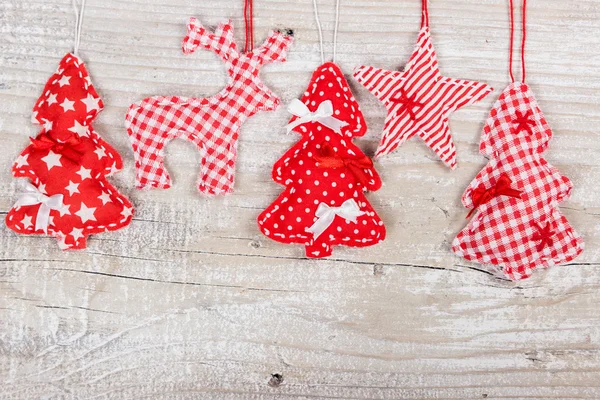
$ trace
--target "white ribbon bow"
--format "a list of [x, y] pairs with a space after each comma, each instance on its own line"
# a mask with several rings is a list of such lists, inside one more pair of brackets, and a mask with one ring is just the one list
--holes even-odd
[[317, 239], [332, 223], [337, 215], [345, 219], [357, 223], [357, 217], [366, 213], [360, 210], [359, 206], [354, 199], [348, 199], [339, 207], [331, 207], [322, 202], [318, 207], [315, 214], [319, 219], [310, 227], [306, 230], [314, 234], [314, 239]]
[[341, 132], [341, 128], [349, 124], [334, 117], [333, 103], [329, 100], [323, 101], [319, 106], [315, 112], [311, 112], [303, 102], [295, 98], [288, 106], [287, 108], [289, 112], [299, 118], [287, 125], [287, 133], [289, 134], [292, 130], [298, 126], [308, 122], [318, 122], [340, 134]]
[[25, 193], [21, 194], [14, 207], [28, 206], [33, 205], [40, 204], [36, 218], [35, 229], [38, 230], [42, 229], [46, 233], [49, 223], [50, 210], [60, 210], [63, 206], [63, 194], [57, 194], [49, 197], [40, 192], [34, 185], [27, 183], [25, 187]]

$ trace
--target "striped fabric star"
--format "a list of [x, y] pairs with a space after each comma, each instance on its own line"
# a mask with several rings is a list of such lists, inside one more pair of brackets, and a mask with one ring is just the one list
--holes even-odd
[[491, 92], [492, 88], [483, 83], [472, 81], [455, 79], [443, 76], [439, 71], [437, 58], [432, 42], [429, 28], [426, 1], [424, 0], [422, 27], [419, 34], [417, 45], [404, 71], [391, 71], [370, 66], [360, 66], [355, 69], [354, 76], [356, 80], [377, 97], [386, 107], [388, 111], [382, 138], [376, 153], [376, 158], [391, 152], [413, 136], [417, 135], [431, 148], [448, 167], [454, 169], [457, 165], [455, 148], [449, 127], [449, 118], [452, 112], [482, 99]]

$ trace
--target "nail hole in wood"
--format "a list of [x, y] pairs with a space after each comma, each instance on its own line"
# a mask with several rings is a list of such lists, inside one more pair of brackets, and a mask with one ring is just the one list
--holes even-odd
[[272, 374], [270, 379], [268, 383], [269, 386], [275, 388], [279, 387], [283, 382], [284, 380], [283, 375], [276, 373], [277, 374]]

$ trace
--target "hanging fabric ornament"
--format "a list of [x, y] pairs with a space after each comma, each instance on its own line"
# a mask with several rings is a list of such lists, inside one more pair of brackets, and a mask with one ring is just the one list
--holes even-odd
[[455, 169], [457, 164], [456, 159], [456, 150], [449, 127], [449, 117], [454, 111], [481, 100], [491, 92], [492, 88], [483, 83], [465, 80], [460, 80], [442, 76], [439, 70], [437, 58], [431, 39], [427, 0], [422, 0], [422, 22], [415, 49], [403, 71], [390, 71], [370, 66], [360, 66], [355, 69], [354, 74], [355, 79], [379, 99], [388, 109], [382, 138], [376, 153], [376, 158], [391, 152], [415, 135], [419, 136], [449, 168]]
[[142, 189], [171, 187], [171, 179], [164, 165], [164, 148], [172, 139], [179, 138], [185, 139], [195, 144], [201, 153], [202, 161], [198, 190], [204, 195], [221, 195], [233, 192], [238, 137], [240, 129], [245, 120], [259, 111], [273, 111], [279, 106], [280, 100], [262, 81], [259, 75], [261, 67], [270, 62], [285, 62], [287, 50], [293, 41], [292, 37], [277, 31], [271, 31], [264, 44], [257, 48], [253, 48], [252, 17], [252, 0], [245, 0], [246, 40], [246, 53], [240, 53], [235, 42], [232, 22], [228, 20], [221, 22], [214, 32], [210, 32], [195, 18], [190, 18], [187, 33], [182, 46], [184, 54], [191, 54], [199, 47], [215, 52], [226, 65], [229, 81], [226, 87], [214, 96], [206, 98], [191, 98], [172, 96], [160, 96], [147, 98], [131, 106], [126, 117], [126, 124], [134, 152], [136, 164], [136, 186]]
[[322, 65], [315, 70], [307, 89], [300, 100], [293, 100], [287, 109], [292, 115], [287, 128], [289, 134], [292, 130], [303, 137], [275, 163], [272, 174], [273, 180], [286, 187], [279, 197], [258, 216], [258, 227], [268, 237], [279, 242], [305, 244], [307, 257], [318, 258], [330, 256], [334, 245], [358, 247], [371, 246], [384, 240], [386, 231], [383, 223], [364, 195], [366, 190], [375, 191], [381, 187], [381, 181], [370, 159], [352, 142], [352, 138], [362, 136], [368, 131], [363, 115], [340, 68], [335, 63], [335, 47], [339, 17], [339, 0], [336, 7], [336, 25], [334, 37], [334, 62], [324, 62], [322, 34], [315, 0], [313, 0], [320, 40]]
[[56, 73], [49, 79], [33, 110], [32, 122], [43, 126], [41, 131], [22, 152], [13, 165], [12, 172], [15, 177], [27, 178], [31, 180], [11, 210], [7, 213], [6, 223], [9, 228], [20, 234], [47, 234], [58, 237], [61, 249], [81, 249], [86, 247], [87, 235], [120, 229], [131, 222], [133, 211], [132, 203], [105, 179], [122, 168], [122, 160], [118, 153], [96, 133], [92, 126], [92, 122], [103, 107], [103, 103], [92, 84], [84, 63], [78, 55], [85, 0], [83, 0], [79, 11], [74, 0], [76, 22], [74, 51], [63, 58]]
[[512, 83], [505, 89], [493, 107], [484, 127], [480, 144], [480, 152], [491, 160], [468, 186], [462, 198], [464, 206], [471, 209], [469, 216], [475, 212], [475, 216], [453, 241], [453, 251], [468, 260], [497, 265], [509, 279], [516, 280], [527, 278], [535, 270], [571, 261], [583, 251], [584, 243], [558, 208], [558, 203], [569, 197], [573, 186], [569, 179], [562, 175], [543, 158], [542, 154], [548, 147], [552, 132], [530, 88], [525, 81], [526, 0], [523, 0], [523, 32], [521, 49], [522, 81], [516, 83], [512, 70], [514, 23], [513, 1], [510, 0], [511, 40], [509, 72]]

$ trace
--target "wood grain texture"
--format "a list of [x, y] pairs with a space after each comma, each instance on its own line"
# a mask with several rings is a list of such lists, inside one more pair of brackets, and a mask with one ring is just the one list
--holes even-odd
[[[0, 240], [0, 399], [471, 399], [600, 399], [600, 171], [598, 131], [600, 124], [600, 0], [529, 1], [528, 79], [556, 135], [546, 157], [576, 184], [573, 197], [560, 207], [587, 242], [584, 254], [568, 267], [556, 267], [517, 284], [493, 277], [482, 267], [452, 256], [449, 242], [464, 225], [466, 213], [460, 203], [461, 192], [486, 162], [476, 151], [480, 130], [494, 100], [507, 83], [508, 18], [506, 0], [431, 0], [432, 32], [444, 75], [490, 82], [497, 90], [484, 101], [454, 114], [452, 126], [458, 149], [459, 167], [452, 173], [417, 139], [376, 163], [386, 186], [368, 197], [387, 224], [389, 238], [380, 246], [359, 250], [336, 248], [332, 259], [306, 260], [302, 247], [281, 245], [262, 238], [254, 219], [282, 189], [270, 179], [270, 166], [297, 138], [285, 135], [286, 110], [257, 115], [244, 125], [240, 142], [236, 193], [223, 199], [200, 198], [195, 188], [199, 157], [191, 145], [179, 141], [169, 145], [167, 161], [175, 186], [167, 191], [135, 191], [133, 157], [123, 123], [127, 105], [155, 93], [205, 96], [217, 92], [225, 82], [223, 66], [211, 52], [182, 56], [180, 46], [188, 16], [195, 15], [212, 25], [224, 17], [233, 17], [242, 41], [241, 0], [88, 0], [81, 53], [107, 106], [95, 124], [97, 131], [121, 152], [126, 169], [110, 180], [137, 205], [136, 217], [128, 229], [92, 237], [85, 252], [60, 252], [52, 238], [15, 235], [2, 224]], [[2, 0], [0, 8], [0, 209], [5, 216], [22, 185], [10, 175], [10, 164], [38, 129], [30, 123], [31, 107], [62, 56], [71, 48], [74, 19], [70, 0]], [[419, 26], [420, 1], [343, 0], [337, 61], [348, 74], [357, 63], [397, 68], [410, 56]], [[270, 27], [294, 28], [296, 40], [287, 63], [265, 67], [263, 78], [285, 103], [301, 94], [319, 60], [317, 37], [310, 0], [257, 0], [256, 5], [256, 38], [263, 39]], [[374, 153], [386, 110], [366, 91], [350, 80], [370, 126], [369, 135], [357, 142], [368, 154]], [[331, 43], [335, 2], [320, 0], [326, 43]]]

